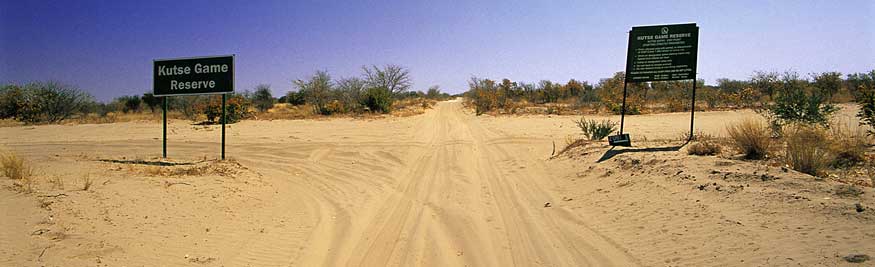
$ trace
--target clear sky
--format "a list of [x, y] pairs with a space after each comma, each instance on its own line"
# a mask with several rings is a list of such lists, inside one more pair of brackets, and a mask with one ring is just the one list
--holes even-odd
[[451, 93], [467, 91], [467, 80], [472, 76], [533, 82], [544, 79], [563, 82], [573, 78], [594, 83], [624, 69], [628, 29], [636, 25], [695, 22], [700, 26], [698, 74], [709, 84], [722, 77], [746, 79], [756, 70], [777, 71], [794, 70], [802, 74], [825, 71], [864, 72], [875, 68], [875, 0], [846, 1], [391, 1], [34, 1], [0, 0], [0, 82], [24, 82], [36, 80], [54, 80], [78, 86], [104, 102], [118, 96], [151, 92], [152, 59], [209, 55], [236, 54], [236, 91], [248, 90], [261, 83], [270, 84], [276, 97], [293, 88], [290, 81], [307, 77], [317, 70], [327, 70], [336, 78], [360, 75], [362, 64], [397, 64], [410, 68], [415, 89], [424, 90], [434, 84]]

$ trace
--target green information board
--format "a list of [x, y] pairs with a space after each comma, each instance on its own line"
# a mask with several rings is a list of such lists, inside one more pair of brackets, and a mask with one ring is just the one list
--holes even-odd
[[234, 90], [234, 55], [229, 56], [199, 57], [155, 60], [153, 63], [153, 95], [158, 96], [187, 95], [214, 94], [221, 94], [232, 93]]
[[696, 71], [699, 27], [694, 23], [684, 24], [645, 26], [633, 27], [629, 35], [626, 70], [626, 82], [636, 82], [661, 81], [694, 79]]

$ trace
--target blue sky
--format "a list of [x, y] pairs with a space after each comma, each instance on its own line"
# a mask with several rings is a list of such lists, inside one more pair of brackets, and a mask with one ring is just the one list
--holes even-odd
[[668, 23], [698, 22], [700, 29], [698, 73], [708, 84], [721, 77], [746, 79], [756, 70], [777, 71], [794, 70], [803, 74], [826, 71], [861, 72], [875, 69], [875, 1], [436, 1], [28, 1], [0, 0], [0, 82], [24, 82], [36, 80], [55, 80], [77, 86], [104, 101], [120, 96], [151, 91], [152, 59], [209, 55], [236, 54], [236, 91], [248, 90], [261, 83], [270, 84], [276, 96], [292, 89], [292, 80], [308, 77], [316, 70], [328, 70], [334, 78], [358, 76], [362, 65], [398, 64], [410, 68], [415, 89], [423, 90], [434, 84], [451, 93], [463, 92], [470, 76], [535, 82], [543, 79], [564, 82], [571, 78], [593, 82], [624, 69], [627, 32], [632, 26]]

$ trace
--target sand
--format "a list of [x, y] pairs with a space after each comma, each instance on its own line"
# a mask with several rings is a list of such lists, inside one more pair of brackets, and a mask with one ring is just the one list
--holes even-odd
[[[640, 147], [613, 150], [604, 143], [591, 144], [559, 157], [552, 157], [554, 142], [559, 149], [568, 135], [578, 132], [570, 116], [475, 116], [457, 101], [446, 101], [421, 115], [402, 118], [246, 121], [228, 126], [228, 161], [219, 161], [219, 126], [196, 126], [184, 121], [172, 121], [168, 131], [170, 160], [161, 161], [161, 126], [157, 123], [138, 122], [92, 125], [51, 125], [0, 128], [0, 147], [25, 157], [37, 170], [36, 192], [26, 194], [16, 191], [11, 180], [0, 177], [0, 266], [569, 266], [848, 265], [841, 257], [854, 253], [875, 254], [875, 190], [862, 187], [862, 194], [847, 194], [842, 184], [759, 163], [715, 157], [688, 156], [675, 140], [689, 128], [689, 113], [628, 116], [626, 128]], [[751, 111], [698, 112], [697, 130], [723, 136], [726, 123], [757, 116]], [[853, 210], [856, 202], [867, 208], [863, 213]], [[852, 117], [853, 110], [844, 110], [841, 116]], [[165, 161], [183, 165], [155, 166]], [[93, 183], [88, 190], [82, 190], [87, 179]]]

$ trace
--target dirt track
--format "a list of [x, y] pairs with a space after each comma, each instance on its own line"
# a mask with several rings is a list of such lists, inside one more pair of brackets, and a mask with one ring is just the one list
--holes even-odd
[[[872, 205], [873, 193], [845, 200], [833, 195], [832, 184], [814, 184], [795, 173], [781, 173], [769, 167], [708, 157], [692, 157], [679, 152], [610, 153], [603, 144], [588, 148], [571, 158], [549, 159], [554, 141], [561, 145], [563, 137], [577, 131], [568, 117], [478, 117], [463, 109], [460, 102], [442, 102], [424, 115], [367, 121], [350, 119], [319, 121], [246, 121], [230, 127], [228, 154], [240, 165], [207, 164], [215, 171], [193, 176], [153, 175], [157, 167], [125, 163], [130, 159], [153, 159], [160, 151], [160, 125], [149, 123], [1, 128], [0, 144], [35, 162], [40, 177], [60, 177], [66, 181], [64, 190], [42, 181], [37, 194], [23, 195], [8, 189], [11, 182], [4, 178], [0, 198], [4, 217], [0, 225], [0, 265], [82, 265], [96, 262], [111, 266], [169, 266], [199, 263], [214, 266], [386, 266], [564, 266], [611, 265], [840, 264], [837, 255], [871, 250], [872, 214], [844, 210], [854, 201]], [[199, 162], [218, 153], [216, 126], [194, 126], [178, 121], [170, 124], [170, 157], [180, 162]], [[686, 113], [631, 117], [629, 127], [652, 137], [676, 137], [688, 122]], [[702, 130], [718, 135], [725, 123], [751, 114], [747, 111], [703, 113]], [[758, 171], [784, 178], [778, 182], [738, 180]], [[88, 191], [76, 190], [79, 176], [94, 177], [96, 186]], [[703, 183], [711, 183], [735, 190], [695, 190]], [[796, 201], [801, 197], [821, 202]]]

